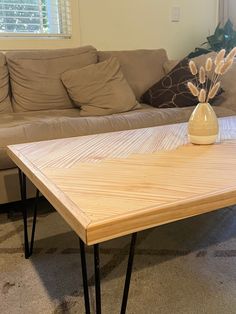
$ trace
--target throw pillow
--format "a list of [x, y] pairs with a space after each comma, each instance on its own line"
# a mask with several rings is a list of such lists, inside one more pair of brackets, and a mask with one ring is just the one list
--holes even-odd
[[81, 69], [71, 70], [62, 74], [61, 78], [70, 96], [73, 100], [75, 104], [81, 108], [81, 116], [98, 116], [124, 112], [135, 109], [139, 107], [134, 94], [131, 88], [128, 84], [121, 71], [119, 62], [114, 56], [106, 61], [87, 66]]
[[[165, 108], [184, 107], [193, 106], [198, 104], [198, 99], [192, 95], [188, 89], [187, 84], [188, 81], [195, 83], [195, 79], [191, 73], [188, 66], [189, 62], [189, 58], [185, 58], [178, 63], [175, 67], [158, 82], [146, 91], [142, 97], [142, 101], [154, 107], [161, 108]], [[208, 86], [210, 86], [211, 82], [208, 78]], [[221, 88], [218, 95], [224, 91]]]

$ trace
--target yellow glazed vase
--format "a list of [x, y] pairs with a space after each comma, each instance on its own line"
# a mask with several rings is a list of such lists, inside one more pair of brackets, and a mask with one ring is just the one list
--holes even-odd
[[213, 109], [210, 105], [209, 103], [199, 103], [196, 107], [191, 115], [191, 116], [188, 123], [188, 131], [189, 141], [194, 144], [205, 145], [216, 143], [215, 142], [218, 136], [219, 130], [218, 120], [215, 113]]

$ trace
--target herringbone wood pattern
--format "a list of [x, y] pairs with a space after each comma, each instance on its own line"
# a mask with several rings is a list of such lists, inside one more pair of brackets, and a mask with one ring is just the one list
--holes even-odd
[[8, 152], [11, 157], [87, 244], [91, 244], [177, 220], [200, 214], [236, 203], [236, 140], [236, 117], [220, 119], [220, 140], [217, 144], [209, 146], [195, 146], [188, 143], [186, 128], [186, 124], [181, 124], [111, 133], [27, 144], [9, 146]]

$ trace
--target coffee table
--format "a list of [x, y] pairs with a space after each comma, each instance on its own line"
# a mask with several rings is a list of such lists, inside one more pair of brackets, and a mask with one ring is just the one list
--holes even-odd
[[27, 229], [27, 209], [23, 209], [25, 257], [29, 258], [33, 251], [34, 239], [39, 191], [45, 196], [58, 212], [78, 235], [80, 239], [81, 260], [85, 306], [86, 313], [90, 313], [90, 305], [87, 276], [85, 245], [93, 245], [94, 252], [96, 306], [96, 313], [101, 313], [100, 269], [99, 250], [99, 243], [132, 233], [129, 257], [121, 309], [121, 313], [125, 313], [127, 304], [137, 233], [139, 231], [222, 208], [236, 203], [236, 117], [220, 118], [220, 133], [219, 142], [214, 145], [204, 146], [195, 146], [188, 143], [186, 124], [180, 124], [78, 137], [8, 146], [8, 154], [18, 167], [22, 199], [26, 200], [26, 176], [32, 181], [37, 188], [32, 230], [30, 243]]

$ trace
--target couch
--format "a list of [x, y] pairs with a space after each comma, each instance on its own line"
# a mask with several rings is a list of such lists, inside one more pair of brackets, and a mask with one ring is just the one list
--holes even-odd
[[[165, 75], [165, 71], [169, 61], [165, 50], [161, 49], [153, 50], [107, 51], [97, 51], [92, 45], [78, 48], [71, 49], [27, 51], [14, 51], [0, 54], [0, 84], [2, 93], [0, 95], [0, 204], [16, 201], [20, 198], [17, 170], [14, 164], [7, 155], [6, 150], [7, 145], [20, 143], [86, 135], [90, 134], [156, 126], [160, 125], [184, 122], [188, 120], [194, 107], [159, 109], [154, 108], [142, 103], [140, 109], [118, 114], [96, 117], [97, 116], [81, 117], [79, 109], [75, 107], [60, 80], [60, 74], [71, 68], [78, 68], [108, 59], [110, 56], [114, 56], [119, 60], [123, 74], [133, 90], [138, 101], [143, 93], [153, 84]], [[235, 93], [224, 94], [223, 100], [214, 108], [218, 117], [236, 115], [236, 106], [233, 101]], [[34, 196], [34, 188], [29, 183], [28, 188], [28, 197]], [[232, 75], [228, 78], [233, 92], [234, 86], [234, 79]]]

